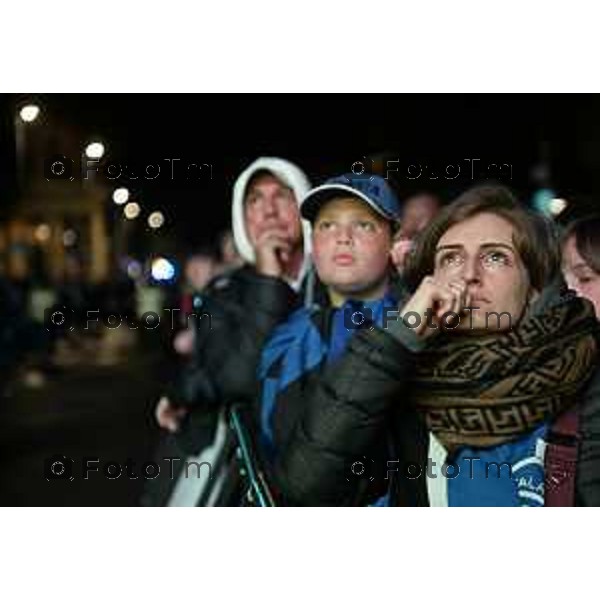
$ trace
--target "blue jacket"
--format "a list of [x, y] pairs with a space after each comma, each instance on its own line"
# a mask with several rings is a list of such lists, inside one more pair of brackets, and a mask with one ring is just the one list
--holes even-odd
[[[296, 311], [281, 325], [276, 328], [263, 349], [258, 374], [261, 385], [259, 409], [259, 432], [260, 442], [268, 462], [272, 462], [277, 454], [279, 445], [285, 443], [286, 433], [291, 431], [301, 415], [304, 402], [303, 392], [307, 378], [318, 375], [327, 365], [334, 363], [343, 353], [348, 341], [357, 330], [365, 328], [382, 327], [385, 321], [385, 316], [397, 311], [398, 301], [395, 294], [390, 291], [380, 300], [363, 303], [351, 300], [347, 301], [340, 308], [302, 308]], [[384, 505], [386, 500], [380, 500], [378, 505]]]
[[458, 451], [447, 469], [438, 469], [436, 475], [443, 478], [439, 482], [446, 487], [448, 506], [518, 506], [539, 507], [544, 506], [544, 465], [545, 437], [548, 432], [548, 425], [542, 425], [535, 430], [513, 442], [487, 448], [474, 448], [463, 446]]

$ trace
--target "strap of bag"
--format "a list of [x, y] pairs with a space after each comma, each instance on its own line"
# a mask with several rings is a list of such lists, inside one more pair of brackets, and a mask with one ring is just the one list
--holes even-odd
[[575, 496], [576, 472], [580, 440], [580, 417], [579, 406], [565, 412], [556, 420], [549, 433], [545, 454], [545, 506], [553, 507], [566, 506], [575, 506]]
[[242, 501], [243, 505], [266, 507], [277, 506], [276, 499], [271, 486], [267, 479], [266, 472], [262, 467], [252, 434], [244, 419], [244, 409], [237, 405], [231, 405], [229, 409], [229, 421], [236, 440], [237, 448], [236, 452], [240, 463], [240, 473], [246, 484], [246, 490]]

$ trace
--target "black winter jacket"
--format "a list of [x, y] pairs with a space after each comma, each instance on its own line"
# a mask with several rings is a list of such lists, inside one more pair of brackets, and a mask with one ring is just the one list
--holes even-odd
[[299, 301], [297, 293], [285, 282], [277, 278], [261, 275], [251, 266], [245, 266], [215, 278], [195, 301], [194, 312], [199, 316], [189, 319], [190, 326], [196, 326], [195, 345], [193, 355], [179, 379], [166, 393], [173, 402], [192, 408], [189, 422], [183, 429], [180, 438], [181, 445], [191, 451], [196, 451], [211, 441], [219, 410], [227, 403], [251, 402], [257, 395], [257, 385], [256, 370], [263, 344], [271, 330], [297, 306]]
[[[327, 505], [334, 506], [367, 504], [365, 478], [353, 477], [351, 467], [356, 459], [364, 463], [369, 474], [372, 463], [380, 463], [381, 457], [379, 450], [382, 442], [389, 442], [389, 455], [409, 463], [424, 464], [427, 460], [429, 435], [422, 421], [409, 406], [410, 391], [408, 381], [416, 355], [406, 344], [408, 339], [402, 320], [390, 324], [386, 330], [359, 331], [348, 344], [344, 360], [328, 366], [317, 376], [308, 378], [296, 392], [302, 394], [302, 408], [296, 410], [293, 426], [286, 426], [285, 442], [281, 447], [274, 469], [277, 484], [286, 500], [286, 504], [310, 506]], [[579, 505], [600, 507], [600, 368], [582, 398], [581, 442], [576, 481], [576, 500]], [[392, 474], [389, 481], [392, 505], [424, 506], [428, 504], [425, 478], [412, 479], [396, 477]], [[373, 466], [373, 473], [380, 478], [385, 476], [378, 464]], [[299, 406], [299, 400], [287, 400]]]

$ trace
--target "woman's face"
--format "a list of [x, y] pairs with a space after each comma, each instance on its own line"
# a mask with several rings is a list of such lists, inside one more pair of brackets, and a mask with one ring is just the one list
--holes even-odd
[[511, 223], [503, 218], [492, 213], [481, 213], [449, 228], [439, 240], [436, 248], [434, 276], [442, 281], [450, 281], [459, 279], [465, 282], [472, 309], [461, 315], [460, 325], [455, 329], [465, 331], [506, 330], [517, 325], [528, 301], [533, 295], [528, 273], [518, 253], [513, 240], [515, 229]]
[[562, 269], [567, 285], [579, 295], [588, 299], [593, 303], [595, 310], [596, 316], [600, 321], [600, 274], [593, 270], [581, 256], [577, 249], [575, 236], [571, 236], [564, 245], [563, 252], [563, 262]]

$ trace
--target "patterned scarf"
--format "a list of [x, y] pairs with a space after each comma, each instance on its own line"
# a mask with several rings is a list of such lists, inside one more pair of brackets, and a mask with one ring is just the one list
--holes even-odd
[[453, 334], [438, 337], [419, 357], [412, 396], [418, 411], [423, 413], [428, 427], [450, 452], [462, 445], [485, 447], [509, 442], [533, 429], [567, 409], [577, 401], [580, 393], [595, 371], [598, 351], [598, 325], [591, 305], [576, 297], [567, 295], [551, 306], [525, 317], [511, 331], [478, 337]]

